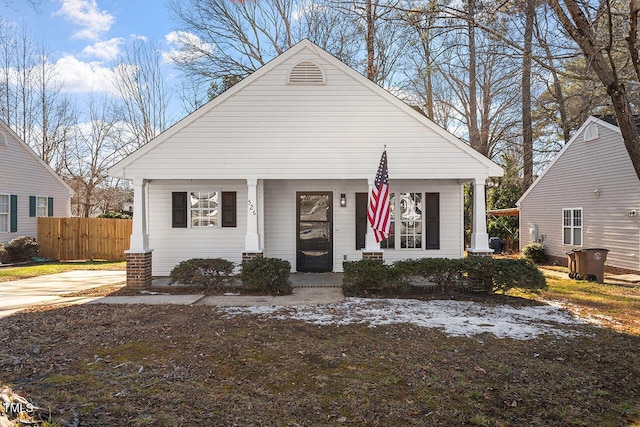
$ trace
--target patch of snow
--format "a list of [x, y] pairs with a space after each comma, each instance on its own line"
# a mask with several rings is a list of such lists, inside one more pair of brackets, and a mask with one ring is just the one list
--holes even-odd
[[426, 301], [407, 299], [377, 299], [347, 298], [343, 303], [311, 306], [281, 307], [266, 306], [252, 307], [233, 307], [219, 308], [229, 317], [246, 314], [263, 315], [278, 319], [295, 319], [318, 325], [338, 325], [365, 324], [373, 327], [392, 324], [411, 324], [419, 327], [440, 329], [451, 336], [472, 336], [488, 332], [499, 338], [512, 338], [522, 340], [533, 339], [541, 335], [550, 334], [561, 336], [572, 335], [577, 333], [566, 328], [584, 324], [564, 309], [548, 305], [515, 307], [508, 305], [491, 305], [467, 301], [438, 300]]

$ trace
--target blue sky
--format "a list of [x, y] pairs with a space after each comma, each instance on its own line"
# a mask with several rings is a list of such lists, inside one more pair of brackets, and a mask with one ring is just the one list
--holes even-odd
[[0, 18], [10, 24], [25, 27], [33, 41], [42, 41], [49, 50], [52, 62], [56, 62], [66, 92], [78, 94], [100, 93], [108, 89], [105, 82], [109, 77], [118, 56], [126, 44], [137, 38], [142, 38], [158, 42], [163, 50], [169, 51], [173, 47], [171, 34], [173, 30], [169, 10], [164, 0], [41, 0], [35, 9], [25, 0], [0, 0]]

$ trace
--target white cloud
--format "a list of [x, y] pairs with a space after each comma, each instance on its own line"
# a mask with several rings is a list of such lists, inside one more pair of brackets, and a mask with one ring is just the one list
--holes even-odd
[[181, 31], [173, 31], [164, 36], [170, 50], [162, 53], [163, 59], [167, 62], [184, 62], [198, 59], [204, 56], [204, 52], [212, 52], [215, 48], [212, 44], [204, 42], [200, 38], [200, 37], [192, 33]]
[[77, 38], [97, 40], [103, 34], [109, 30], [115, 21], [115, 17], [104, 10], [100, 10], [97, 4], [96, 0], [59, 0], [61, 4], [61, 8], [52, 14], [61, 16], [82, 28], [73, 35]]
[[116, 93], [113, 84], [113, 71], [97, 62], [83, 62], [71, 55], [67, 55], [56, 61], [56, 68], [63, 83], [63, 91], [75, 93], [101, 92]]
[[114, 38], [104, 41], [98, 41], [92, 45], [88, 46], [83, 49], [82, 54], [87, 56], [92, 57], [98, 58], [107, 61], [111, 61], [116, 59], [120, 53], [120, 45], [124, 42], [123, 38]]

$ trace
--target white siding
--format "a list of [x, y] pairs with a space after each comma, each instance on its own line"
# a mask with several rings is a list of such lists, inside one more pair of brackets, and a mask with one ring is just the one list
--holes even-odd
[[[530, 242], [529, 229], [535, 223], [538, 227], [538, 233], [545, 236], [544, 243], [550, 255], [566, 258], [566, 252], [577, 247], [562, 244], [562, 208], [583, 208], [583, 243], [581, 248], [602, 247], [610, 250], [606, 265], [636, 270], [640, 270], [639, 258], [640, 242], [639, 232], [640, 216], [629, 216], [630, 210], [640, 210], [640, 190], [639, 183], [619, 133], [599, 123], [598, 139], [585, 142], [581, 135], [577, 135], [524, 198], [520, 202], [520, 243], [522, 248]], [[599, 188], [599, 195], [594, 191]]]
[[51, 169], [44, 165], [30, 148], [16, 138], [14, 134], [5, 128], [4, 124], [0, 124], [0, 130], [7, 138], [7, 145], [0, 144], [0, 194], [17, 195], [18, 210], [17, 233], [0, 233], [0, 242], [5, 243], [16, 237], [25, 235], [26, 236], [37, 237], [37, 218], [29, 216], [29, 196], [37, 196], [54, 197], [54, 217], [70, 217], [70, 197], [69, 190], [55, 175]]
[[[311, 49], [303, 49], [268, 72], [249, 77], [250, 83], [232, 88], [232, 95], [214, 101], [176, 125], [176, 132], [171, 129], [141, 150], [142, 155], [133, 154], [133, 164], [127, 160], [113, 169], [112, 173], [130, 178], [137, 176], [153, 179], [209, 179], [213, 174], [219, 179], [241, 179], [250, 177], [262, 179], [367, 179], [378, 164], [383, 147], [387, 146], [389, 167], [392, 179], [453, 179], [485, 177], [490, 173], [489, 163], [479, 161], [479, 155], [458, 141], [458, 146], [424, 123], [426, 119], [402, 103], [393, 102], [371, 89], [360, 75], [356, 78]], [[303, 60], [310, 60], [322, 67], [326, 74], [327, 85], [289, 85], [286, 80], [291, 67]]]
[[[353, 181], [328, 180], [324, 181], [315, 180], [297, 181], [270, 180], [265, 182], [265, 256], [288, 260], [295, 271], [296, 265], [296, 191], [324, 191], [333, 193], [333, 233], [334, 271], [342, 271], [342, 262], [345, 256], [350, 261], [362, 259], [361, 251], [355, 249], [355, 192], [368, 192], [367, 180]], [[385, 262], [390, 263], [399, 259], [433, 257], [459, 258], [463, 256], [462, 205], [461, 200], [462, 186], [453, 181], [396, 181], [392, 180], [389, 187], [395, 192], [440, 192], [440, 250], [384, 250]], [[345, 193], [347, 198], [347, 207], [339, 207], [340, 193]]]
[[[152, 181], [149, 185], [148, 218], [149, 246], [152, 250], [153, 276], [168, 276], [172, 268], [181, 261], [193, 258], [223, 258], [240, 264], [244, 247], [246, 228], [246, 211], [247, 189], [246, 182], [236, 181], [210, 181], [203, 180], [186, 181]], [[172, 228], [171, 222], [172, 218], [172, 192], [207, 191], [237, 191], [237, 227], [218, 227]]]
[[[149, 245], [153, 252], [153, 276], [167, 276], [173, 267], [181, 261], [192, 258], [224, 258], [240, 264], [244, 245], [246, 229], [246, 207], [247, 192], [246, 181], [185, 180], [181, 181], [155, 180], [149, 184]], [[289, 260], [294, 272], [296, 268], [296, 191], [324, 191], [333, 193], [333, 235], [334, 271], [342, 271], [342, 262], [345, 256], [350, 260], [361, 260], [361, 251], [355, 249], [355, 192], [367, 192], [368, 186], [366, 180], [354, 181], [329, 180], [325, 181], [311, 180], [297, 181], [269, 180], [263, 182], [265, 203], [260, 208], [260, 215], [264, 215], [264, 226], [260, 226], [265, 256]], [[399, 259], [427, 257], [439, 257], [458, 258], [463, 256], [462, 239], [462, 187], [455, 181], [391, 181], [391, 189], [398, 192], [440, 192], [440, 250], [385, 250], [385, 260], [390, 263]], [[199, 190], [237, 191], [237, 228], [171, 228], [171, 193], [178, 191]], [[339, 207], [341, 192], [347, 195], [347, 207]]]

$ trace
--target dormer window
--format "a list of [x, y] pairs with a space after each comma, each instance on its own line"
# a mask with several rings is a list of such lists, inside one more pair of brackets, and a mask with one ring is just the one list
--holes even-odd
[[303, 61], [294, 66], [290, 72], [288, 82], [289, 84], [306, 85], [322, 85], [326, 84], [324, 72], [319, 66], [312, 62], [308, 61]]

